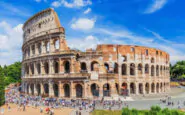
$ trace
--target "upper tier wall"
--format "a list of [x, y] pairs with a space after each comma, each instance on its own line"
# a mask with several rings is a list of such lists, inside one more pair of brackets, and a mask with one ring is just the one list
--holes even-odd
[[26, 21], [24, 25], [23, 24], [23, 28], [24, 36], [23, 34], [24, 40], [24, 42], [28, 40], [29, 40], [29, 37], [30, 39], [32, 35], [33, 36], [42, 32], [46, 32], [47, 35], [47, 31], [61, 27], [59, 19], [56, 12], [52, 9], [47, 9], [45, 10], [44, 10], [36, 14]]

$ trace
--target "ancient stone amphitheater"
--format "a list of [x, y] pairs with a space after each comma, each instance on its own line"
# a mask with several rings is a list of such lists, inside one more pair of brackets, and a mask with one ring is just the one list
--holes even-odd
[[66, 42], [65, 33], [65, 29], [60, 24], [60, 22], [56, 13], [53, 9], [46, 9], [36, 14], [26, 21], [23, 27], [24, 35], [22, 50], [23, 54], [22, 69], [22, 91], [31, 95], [41, 95], [47, 97], [74, 98], [91, 98], [109, 96], [109, 97], [118, 96], [149, 95], [167, 92], [170, 88], [169, 67], [169, 54], [158, 49], [141, 46], [125, 45], [105, 45], [107, 44], [98, 45], [95, 50], [89, 49], [85, 51], [75, 50], [69, 48]]

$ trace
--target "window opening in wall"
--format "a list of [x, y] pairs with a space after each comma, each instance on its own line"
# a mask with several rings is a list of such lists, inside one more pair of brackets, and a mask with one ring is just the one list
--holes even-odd
[[38, 27], [41, 28], [41, 23], [39, 23]]
[[156, 51], [156, 55], [158, 55], [158, 51]]
[[46, 52], [49, 52], [50, 46], [49, 42], [47, 42], [46, 45]]
[[131, 52], [134, 52], [135, 50], [132, 46], [131, 48]]
[[59, 40], [56, 40], [55, 43], [55, 49], [58, 50], [59, 48]]
[[146, 49], [145, 53], [148, 57], [148, 49]]

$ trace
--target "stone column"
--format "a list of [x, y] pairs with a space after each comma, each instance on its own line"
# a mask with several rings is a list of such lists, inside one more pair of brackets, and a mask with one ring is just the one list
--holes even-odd
[[38, 49], [38, 43], [36, 43], [35, 46], [35, 55], [36, 55], [40, 54], [38, 53], [39, 51], [38, 52], [39, 47]]
[[51, 37], [49, 43], [50, 41], [50, 52], [54, 52], [54, 48], [55, 50], [54, 45], [54, 41]]
[[70, 96], [71, 98], [75, 98], [76, 97], [75, 93], [75, 89], [73, 81], [71, 81], [70, 86]]
[[142, 77], [146, 76], [145, 75], [145, 66], [146, 65], [142, 64]]
[[53, 60], [49, 60], [49, 74], [53, 74], [54, 72], [54, 61]]
[[88, 94], [87, 96], [87, 84], [84, 80], [84, 88], [83, 93], [84, 91], [83, 95], [84, 93], [83, 97], [86, 98], [87, 98]]
[[128, 81], [127, 84], [128, 96], [130, 96], [130, 83]]
[[127, 76], [130, 77], [130, 63], [127, 63], [127, 70], [126, 68], [127, 72]]
[[42, 51], [41, 49], [42, 53], [41, 51], [42, 55], [44, 53], [46, 53], [46, 46], [45, 41], [42, 41], [41, 43]]
[[142, 87], [144, 96], [146, 94], [145, 89], [145, 84], [144, 82], [142, 86], [144, 87]]
[[50, 97], [54, 97], [54, 93], [53, 84], [52, 82], [49, 82], [49, 95]]
[[151, 66], [150, 64], [148, 70], [149, 68], [149, 77], [151, 77]]
[[135, 94], [138, 95], [139, 93], [139, 83], [136, 82], [135, 85], [136, 85], [135, 90]]
[[112, 83], [111, 86], [111, 97], [113, 97], [118, 96], [116, 92], [117, 91], [115, 85], [115, 83]]
[[40, 83], [40, 88], [41, 86], [40, 91], [41, 89], [40, 93], [41, 91], [41, 97], [44, 93], [44, 84], [42, 83]]
[[74, 58], [71, 57], [70, 66], [70, 73], [74, 73], [74, 69], [75, 65], [74, 67], [75, 63]]
[[102, 84], [100, 84], [99, 89], [99, 96], [102, 97], [103, 97], [103, 88]]
[[33, 63], [34, 69], [34, 75], [38, 75], [37, 68], [36, 64], [37, 66], [36, 62]]
[[34, 85], [34, 95], [37, 95], [38, 93], [37, 87], [36, 86], [36, 82]]
[[59, 97], [64, 97], [64, 89], [62, 84], [60, 80], [59, 82]]
[[32, 50], [32, 45], [30, 45], [30, 56], [32, 56], [33, 55]]
[[44, 62], [42, 61], [40, 61], [41, 71], [42, 76], [44, 74], [45, 74], [44, 66]]

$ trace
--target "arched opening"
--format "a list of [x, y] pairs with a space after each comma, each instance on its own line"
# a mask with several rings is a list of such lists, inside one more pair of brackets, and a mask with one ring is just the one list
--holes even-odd
[[150, 90], [149, 83], [146, 83], [145, 86], [145, 90], [146, 94], [149, 94], [149, 88]]
[[49, 85], [48, 84], [44, 84], [44, 90], [45, 96], [49, 96]]
[[64, 72], [66, 73], [70, 73], [70, 62], [69, 61], [65, 61], [64, 64]]
[[116, 63], [114, 63], [114, 73], [118, 73], [118, 64]]
[[138, 73], [139, 75], [142, 74], [142, 64], [138, 64]]
[[42, 52], [42, 47], [41, 43], [38, 43], [38, 53], [41, 54]]
[[44, 65], [45, 74], [49, 74], [49, 66], [48, 62], [45, 62]]
[[151, 59], [151, 63], [154, 63], [155, 61], [153, 57]]
[[31, 95], [34, 95], [34, 84], [31, 84], [30, 88], [31, 86]]
[[37, 88], [37, 94], [38, 96], [41, 95], [41, 88], [40, 84], [37, 84], [36, 88], [37, 86], [36, 90]]
[[151, 68], [151, 76], [154, 76], [154, 65], [152, 65]]
[[91, 71], [99, 71], [99, 63], [95, 61], [94, 60], [91, 64]]
[[26, 65], [26, 74], [29, 75], [29, 67], [30, 66]]
[[107, 83], [103, 85], [103, 96], [110, 96], [110, 85]]
[[136, 87], [134, 83], [131, 83], [130, 86], [130, 94], [135, 94], [136, 92]]
[[136, 64], [132, 63], [130, 65], [130, 75], [135, 75], [135, 65]]
[[87, 69], [86, 64], [87, 63], [83, 62], [81, 64], [81, 72], [87, 72]]
[[155, 91], [155, 84], [153, 82], [151, 85], [151, 92], [154, 93]]
[[32, 62], [31, 67], [31, 74], [34, 75], [34, 64]]
[[40, 63], [37, 63], [37, 73], [40, 74], [41, 72], [41, 68]]
[[63, 89], [64, 87], [64, 97], [70, 97], [70, 88], [69, 84], [64, 84]]
[[139, 83], [139, 94], [143, 94], [143, 84], [141, 83]]
[[82, 98], [83, 94], [83, 90], [82, 85], [78, 84], [76, 86], [76, 97], [78, 98]]
[[32, 48], [32, 54], [35, 55], [35, 45], [32, 45], [31, 50]]
[[122, 75], [126, 75], [127, 73], [127, 65], [126, 64], [122, 64]]
[[161, 82], [160, 87], [160, 91], [163, 92], [163, 84]]
[[55, 73], [59, 73], [59, 64], [58, 60], [55, 60], [54, 63], [54, 71]]
[[119, 94], [119, 87], [118, 83], [115, 83], [116, 89], [117, 94]]
[[91, 92], [93, 96], [99, 97], [99, 86], [95, 83], [94, 82], [91, 86]]
[[128, 92], [127, 83], [122, 83], [121, 91], [121, 95], [127, 96], [128, 94]]
[[156, 76], [159, 76], [159, 66], [157, 64], [156, 69]]
[[58, 50], [59, 48], [59, 40], [58, 39], [54, 41], [55, 50]]
[[45, 45], [46, 47], [46, 52], [47, 54], [50, 50], [50, 43], [48, 41], [44, 44], [47, 44]]
[[147, 64], [145, 64], [145, 74], [149, 74], [149, 65]]
[[109, 64], [108, 63], [104, 63], [104, 66], [107, 72], [109, 72]]
[[162, 72], [162, 66], [160, 66], [160, 75], [162, 76], [163, 75]]
[[157, 93], [159, 93], [159, 83], [157, 83], [156, 88]]
[[27, 94], [31, 93], [29, 91], [29, 84], [27, 84]]
[[54, 96], [57, 97], [59, 96], [59, 91], [58, 84], [53, 84], [53, 86]]

